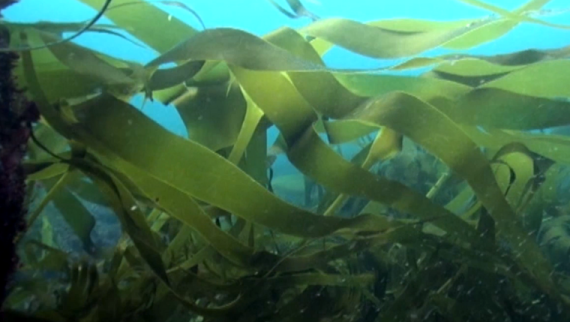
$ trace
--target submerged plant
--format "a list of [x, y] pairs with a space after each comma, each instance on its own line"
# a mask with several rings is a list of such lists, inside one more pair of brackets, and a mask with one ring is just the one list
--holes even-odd
[[[30, 188], [29, 230], [19, 240], [23, 263], [5, 308], [8, 321], [24, 316], [48, 321], [410, 321], [564, 321], [570, 310], [569, 270], [560, 264], [566, 250], [567, 231], [552, 224], [567, 217], [557, 195], [567, 179], [565, 166], [570, 162], [569, 138], [530, 131], [568, 125], [569, 69], [568, 48], [524, 51], [495, 56], [453, 55], [426, 58], [420, 55], [433, 48], [468, 49], [497, 38], [521, 23], [535, 23], [565, 30], [570, 27], [541, 21], [540, 9], [549, 1], [531, 1], [512, 12], [477, 1], [462, 1], [492, 11], [496, 16], [447, 22], [400, 19], [362, 23], [346, 19], [317, 19], [302, 29], [281, 28], [261, 38], [233, 27], [198, 31], [144, 1], [115, 0], [105, 13], [115, 26], [96, 26], [97, 31], [125, 37], [121, 28], [159, 53], [156, 58], [144, 65], [121, 59], [63, 40], [62, 32], [79, 26], [62, 24], [9, 25], [12, 48], [41, 48], [23, 52], [16, 70], [20, 84], [37, 104], [41, 114], [24, 166]], [[321, 58], [333, 45], [374, 59], [405, 59], [402, 63], [377, 70], [348, 70], [328, 68]], [[129, 103], [137, 94], [175, 108], [187, 128], [189, 139], [168, 131]], [[112, 213], [119, 221], [123, 232], [116, 244], [102, 245], [94, 236], [108, 233], [108, 218]], [[277, 158], [285, 158], [298, 172], [299, 183], [281, 178], [276, 170]], [[431, 67], [422, 77], [400, 76], [397, 71]], [[299, 1], [287, 1], [296, 17], [308, 14]], [[65, 225], [76, 246], [62, 242], [58, 234]], [[95, 8], [101, 8], [102, 0], [79, 0]], [[278, 139], [268, 144], [268, 130], [277, 129]]]

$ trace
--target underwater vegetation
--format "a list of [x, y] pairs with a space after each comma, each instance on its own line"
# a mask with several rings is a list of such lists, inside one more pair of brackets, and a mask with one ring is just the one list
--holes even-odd
[[[565, 322], [570, 314], [570, 137], [538, 131], [570, 125], [570, 49], [528, 50], [492, 56], [464, 54], [466, 50], [502, 37], [520, 24], [531, 23], [566, 30], [570, 28], [541, 19], [553, 11], [541, 10], [549, 1], [530, 1], [512, 12], [477, 0], [460, 0], [493, 13], [482, 18], [447, 22], [396, 18], [365, 23], [339, 18], [322, 18], [307, 10], [300, 1], [289, 0], [286, 8], [271, 0], [278, 10], [292, 18], [309, 19], [313, 22], [300, 29], [283, 27], [261, 37], [236, 28], [195, 29], [143, 0], [79, 0], [105, 15], [114, 25], [88, 23], [2, 23], [15, 54], [2, 51], [18, 61], [13, 71], [17, 85], [40, 112], [21, 164], [27, 183], [17, 215], [28, 209], [26, 231], [10, 230], [22, 261], [9, 286], [10, 294], [2, 306], [5, 321], [378, 321], [438, 321]], [[64, 33], [101, 33], [151, 47], [158, 55], [145, 64], [120, 59], [71, 42]], [[136, 94], [176, 109], [188, 130], [189, 139], [169, 132], [129, 102]], [[374, 70], [337, 69], [326, 66], [321, 58], [334, 46], [375, 59], [402, 59], [399, 64]], [[284, 157], [298, 172], [297, 177], [275, 176], [275, 159]], [[436, 47], [458, 52], [429, 58], [420, 55]], [[419, 77], [403, 76], [397, 72], [429, 67]], [[165, 4], [194, 12], [179, 1], [158, 1]], [[30, 126], [35, 120], [31, 111], [19, 125]], [[283, 191], [300, 191], [302, 199], [284, 195]], [[269, 143], [268, 131], [276, 129], [280, 135]], [[2, 137], [15, 131], [2, 125]], [[348, 147], [358, 152], [347, 156]]]

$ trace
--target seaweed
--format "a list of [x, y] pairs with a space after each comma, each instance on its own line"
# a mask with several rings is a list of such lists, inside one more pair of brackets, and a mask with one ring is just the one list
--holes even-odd
[[[23, 167], [28, 185], [28, 228], [18, 240], [22, 261], [5, 306], [5, 320], [78, 321], [467, 321], [565, 321], [570, 311], [570, 273], [568, 263], [568, 196], [561, 198], [567, 184], [570, 138], [537, 132], [568, 124], [568, 48], [524, 51], [492, 56], [453, 54], [424, 58], [422, 53], [435, 48], [464, 49], [494, 40], [522, 23], [536, 23], [550, 28], [569, 29], [541, 20], [541, 9], [549, 1], [531, 1], [511, 12], [477, 1], [462, 1], [494, 12], [493, 16], [446, 22], [398, 19], [363, 23], [341, 18], [318, 18], [296, 1], [287, 1], [293, 13], [277, 7], [292, 18], [309, 17], [314, 21], [299, 30], [284, 27], [260, 37], [236, 28], [194, 29], [145, 1], [115, 0], [105, 14], [116, 26], [97, 25], [93, 30], [114, 36], [117, 30], [128, 30], [132, 36], [157, 52], [156, 58], [144, 65], [116, 58], [62, 39], [61, 30], [76, 30], [80, 25], [8, 24], [12, 48], [38, 48], [23, 51], [15, 70], [19, 84], [36, 103], [42, 118], [33, 130]], [[136, 94], [174, 107], [187, 127], [188, 139], [169, 132], [129, 102]], [[322, 55], [335, 46], [375, 59], [401, 59], [396, 65], [374, 70], [337, 69], [326, 66]], [[98, 243], [93, 234], [111, 214], [120, 223], [121, 235], [111, 246]], [[64, 224], [80, 245], [70, 250], [56, 236]], [[275, 169], [276, 158], [283, 158], [297, 171], [285, 177]], [[430, 71], [418, 77], [402, 76], [398, 71], [430, 67]], [[105, 3], [100, 0], [79, 0], [97, 10]], [[268, 142], [268, 131], [280, 133], [275, 142]]]

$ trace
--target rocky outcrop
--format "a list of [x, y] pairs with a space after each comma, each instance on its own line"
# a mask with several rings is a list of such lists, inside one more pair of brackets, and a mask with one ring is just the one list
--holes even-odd
[[[0, 52], [0, 247], [1, 251], [0, 260], [0, 304], [3, 304], [6, 299], [10, 278], [18, 266], [15, 241], [16, 235], [25, 230], [25, 215], [27, 211], [25, 207], [25, 176], [22, 165], [33, 122], [37, 121], [39, 114], [34, 104], [25, 100], [21, 90], [17, 88], [13, 78], [12, 71], [18, 59], [18, 54], [10, 52]], [[6, 48], [9, 41], [9, 33], [5, 30], [0, 30], [0, 48]], [[17, 0], [0, 0], [0, 11], [15, 2]]]

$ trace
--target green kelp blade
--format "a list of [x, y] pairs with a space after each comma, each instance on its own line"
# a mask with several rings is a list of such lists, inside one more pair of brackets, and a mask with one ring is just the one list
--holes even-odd
[[[224, 61], [247, 69], [271, 71], [324, 71], [331, 70], [317, 64], [298, 58], [290, 53], [270, 44], [255, 36], [242, 30], [229, 28], [218, 28], [208, 30], [195, 34], [147, 64], [147, 68], [155, 68], [163, 64], [173, 62], [184, 62], [190, 60], [215, 60]], [[298, 31], [320, 37], [327, 37], [335, 44], [361, 54], [378, 58], [390, 58], [411, 56], [439, 46], [449, 40], [478, 26], [487, 22], [480, 22], [454, 29], [448, 29], [422, 33], [407, 33], [391, 31], [344, 19], [326, 19]], [[353, 37], [354, 34], [365, 35], [369, 37]], [[378, 41], [367, 42], [361, 39], [374, 39]]]
[[[479, 45], [499, 38], [506, 34], [520, 23], [516, 20], [502, 19], [485, 26], [471, 33], [466, 34], [450, 42], [443, 46], [444, 48], [461, 50], [469, 49]], [[531, 0], [514, 11], [511, 15], [522, 15], [529, 11], [539, 10], [541, 8], [551, 0]]]
[[464, 95], [452, 100], [441, 97], [427, 100], [455, 122], [473, 126], [481, 126], [486, 129], [494, 128], [516, 130], [523, 130], [542, 129], [570, 124], [570, 102], [526, 95], [492, 87], [483, 87], [471, 91]]
[[[266, 73], [262, 76], [258, 72], [249, 71], [232, 66], [232, 71], [241, 85], [275, 125], [280, 129], [289, 147], [288, 156], [292, 163], [302, 171], [326, 186], [335, 186], [338, 192], [356, 195], [364, 195], [371, 199], [404, 209], [417, 215], [424, 215], [430, 206], [424, 206], [421, 211], [408, 209], [409, 205], [416, 204], [422, 198], [401, 192], [404, 187], [392, 188], [385, 193], [373, 192], [371, 187], [376, 187], [379, 179], [372, 177], [368, 179], [361, 174], [336, 160], [337, 155], [324, 144], [312, 129], [305, 130], [307, 121], [312, 119], [310, 110], [302, 107], [302, 103], [292, 103], [294, 97], [299, 95], [288, 89], [289, 84], [278, 79], [281, 75]], [[516, 218], [497, 186], [496, 193], [488, 193], [488, 189], [496, 186], [495, 179], [484, 156], [479, 152], [478, 147], [449, 120], [440, 112], [419, 100], [402, 94], [397, 93], [378, 100], [385, 108], [374, 108], [370, 105], [364, 105], [363, 110], [371, 112], [376, 111], [396, 111], [394, 107], [418, 108], [414, 115], [422, 115], [422, 119], [414, 121], [408, 116], [395, 113], [386, 124], [392, 127], [399, 123], [396, 130], [427, 146], [437, 156], [444, 159], [449, 166], [468, 180], [485, 204], [491, 209], [494, 216], [500, 216], [500, 228], [510, 242], [518, 244], [519, 238], [528, 239], [518, 227], [506, 223]], [[543, 287], [550, 291], [554, 289], [548, 274], [549, 264], [541, 260], [536, 272]], [[525, 253], [523, 266], [532, 267], [536, 258], [543, 258], [536, 247], [529, 248], [529, 252]], [[284, 116], [278, 112], [285, 109], [307, 120], [292, 127], [289, 121], [290, 115]], [[453, 134], [443, 134], [436, 138], [424, 133], [431, 133], [426, 126], [438, 129], [441, 125], [447, 130], [452, 130]], [[277, 90], [289, 99], [287, 103], [269, 93], [273, 90]], [[447, 138], [456, 147], [452, 150], [440, 143], [440, 138]], [[456, 231], [457, 227], [461, 227], [462, 222], [458, 221], [452, 229], [448, 226], [447, 231]], [[467, 161], [460, 161], [461, 152], [468, 154]], [[398, 191], [398, 198], [394, 199], [391, 193]], [[424, 126], [414, 129], [413, 124], [423, 124]], [[327, 167], [333, 160], [336, 162], [333, 167]], [[461, 151], [457, 156], [450, 151]], [[445, 225], [454, 225], [447, 219]], [[385, 189], [389, 185], [385, 183], [381, 186]], [[460, 231], [469, 232], [470, 227]], [[423, 114], [422, 110], [431, 112]], [[399, 98], [405, 100], [398, 103]], [[384, 196], [379, 201], [378, 196]], [[478, 172], [471, 172], [474, 168]]]
[[288, 52], [270, 44], [254, 35], [238, 29], [228, 28], [217, 28], [203, 31], [192, 36], [171, 49], [147, 64], [147, 68], [157, 67], [165, 63], [178, 62], [183, 62], [189, 60], [211, 60], [224, 61], [250, 69], [259, 70], [276, 71], [299, 70], [303, 71], [310, 70], [324, 70], [322, 66], [316, 65], [298, 58], [292, 55]]
[[[554, 164], [554, 161], [531, 151], [523, 143], [512, 143], [505, 146], [496, 153], [495, 160], [499, 160], [510, 167], [512, 171], [515, 175], [515, 179], [509, 191], [508, 199], [512, 206], [518, 213], [522, 213], [530, 201], [535, 195], [536, 191], [544, 184], [546, 174]], [[522, 224], [526, 224], [524, 220]]]
[[[52, 54], [62, 63], [79, 74], [89, 75], [99, 80], [107, 86], [118, 85], [135, 85], [135, 80], [126, 75], [123, 71], [115, 67], [101, 59], [91, 50], [72, 43], [69, 42], [48, 47]], [[40, 33], [39, 35], [45, 43], [56, 42], [61, 39], [45, 33]]]
[[43, 218], [42, 216], [41, 228], [41, 232], [40, 234], [41, 238], [41, 242], [46, 245], [52, 247], [56, 247], [55, 245], [53, 226], [50, 221], [49, 218], [44, 216]]
[[442, 74], [441, 78], [446, 79], [445, 75], [448, 74], [455, 76], [472, 77], [493, 76], [495, 75], [500, 76], [525, 67], [525, 65], [506, 66], [494, 64], [486, 60], [476, 59], [460, 59], [449, 62], [443, 62], [430, 71], [438, 75]]
[[168, 279], [155, 239], [142, 211], [138, 207], [136, 201], [128, 190], [118, 179], [95, 164], [88, 161], [78, 160], [74, 160], [75, 165], [95, 182], [107, 197], [110, 204], [119, 218], [124, 229], [132, 239], [141, 256], [157, 276], [161, 278], [168, 285]]
[[[89, 75], [82, 75], [75, 72], [68, 68], [55, 57], [48, 48], [44, 48], [30, 52], [25, 52], [21, 54], [25, 60], [15, 70], [15, 74], [18, 78], [19, 85], [23, 87], [28, 88], [32, 95], [36, 95], [38, 90], [42, 89], [44, 93], [45, 98], [41, 98], [49, 102], [58, 101], [62, 98], [73, 98], [86, 96], [102, 89], [103, 85], [97, 78]], [[30, 38], [32, 46], [38, 38], [36, 33], [31, 33]], [[27, 40], [22, 42], [24, 46], [28, 46], [29, 42], [27, 41], [28, 35], [23, 36]], [[34, 97], [34, 99], [37, 103], [40, 97]], [[69, 82], [68, 79], [74, 79], [74, 82]], [[35, 77], [29, 77], [33, 73]]]
[[570, 54], [570, 46], [566, 46], [561, 48], [544, 50], [529, 49], [511, 53], [491, 56], [473, 55], [446, 55], [433, 58], [443, 63], [434, 68], [433, 71], [462, 76], [486, 76], [503, 74], [523, 68], [528, 65], [548, 60], [553, 60], [567, 58]]
[[[68, 148], [68, 141], [47, 124], [42, 122], [35, 125], [34, 131], [34, 135], [37, 140], [46, 148], [51, 152], [55, 154], [61, 153]], [[48, 154], [49, 153], [39, 146], [37, 144], [34, 140], [30, 140], [29, 145], [29, 152], [31, 160], [41, 160], [47, 158], [52, 158], [52, 156]]]
[[462, 27], [479, 20], [477, 19], [465, 19], [449, 21], [442, 21], [406, 18], [395, 18], [391, 19], [385, 19], [368, 22], [366, 24], [380, 28], [403, 32], [421, 32], [445, 29], [452, 29]]
[[325, 131], [330, 144], [339, 144], [351, 142], [378, 130], [377, 126], [366, 125], [361, 122], [353, 120], [337, 120], [331, 121], [323, 122], [324, 127], [324, 131]]
[[99, 186], [109, 198], [111, 204], [120, 218], [124, 228], [128, 233], [146, 264], [150, 267], [152, 271], [164, 284], [181, 303], [192, 311], [205, 315], [223, 315], [234, 303], [230, 303], [227, 307], [215, 308], [206, 308], [196, 305], [193, 301], [189, 301], [173, 290], [164, 266], [161, 255], [157, 249], [156, 241], [153, 236], [152, 232], [142, 212], [136, 205], [136, 201], [129, 191], [120, 180], [100, 166], [94, 163], [83, 160], [75, 159], [73, 164], [90, 176]]
[[450, 41], [462, 35], [492, 22], [492, 19], [484, 19], [454, 28], [445, 28], [419, 32], [410, 32], [396, 31], [373, 26], [346, 19], [338, 18], [331, 18], [329, 19], [321, 20], [299, 30], [300, 33], [323, 39], [333, 44], [362, 55], [375, 58], [398, 58], [416, 55], [428, 50], [441, 46]]
[[245, 152], [247, 147], [254, 136], [255, 132], [258, 127], [263, 116], [263, 112], [253, 103], [249, 97], [245, 96], [245, 98], [247, 104], [246, 111], [241, 128], [235, 143], [233, 146], [229, 156], [228, 155], [228, 160], [234, 164], [238, 164]]
[[[391, 31], [407, 33], [422, 32], [428, 32], [462, 27], [478, 21], [478, 19], [467, 19], [452, 21], [438, 21], [404, 18], [398, 18], [396, 19], [386, 19], [367, 22], [364, 24], [374, 27], [376, 27]], [[311, 45], [320, 56], [322, 56], [328, 52], [334, 45], [334, 44], [321, 38], [315, 38], [310, 40]]]
[[519, 24], [518, 23], [510, 20], [506, 20], [502, 19], [502, 20], [495, 21], [476, 30], [471, 33], [466, 34], [453, 40], [442, 46], [443, 48], [455, 50], [467, 50], [485, 43], [487, 43], [499, 38], [506, 34]]
[[207, 147], [215, 151], [232, 146], [235, 142], [239, 134], [246, 112], [246, 102], [238, 86], [234, 84], [223, 83], [219, 85], [202, 86], [195, 89], [194, 95], [187, 95], [175, 101], [175, 105], [178, 112], [187, 129], [188, 133], [190, 139]]
[[526, 3], [514, 11], [517, 13], [524, 14], [525, 14], [532, 11], [536, 11], [544, 6], [550, 2], [552, 0], [531, 0]]
[[[333, 74], [326, 72], [302, 73], [289, 72], [288, 75], [298, 90], [308, 102], [317, 110], [323, 112], [326, 110], [325, 116], [336, 118], [342, 117], [351, 107], [355, 107], [364, 101], [365, 97], [354, 94], [340, 84]], [[275, 45], [288, 51], [294, 55], [310, 62], [324, 67], [325, 65], [313, 48], [301, 35], [294, 30], [289, 28], [281, 28], [263, 37], [265, 40]]]
[[[541, 50], [535, 49], [528, 49], [512, 53], [489, 56], [464, 54], [448, 54], [431, 57], [415, 57], [396, 64], [385, 67], [375, 69], [374, 71], [398, 71], [423, 68], [435, 65], [433, 71], [455, 75], [470, 76], [474, 76], [495, 75], [507, 73], [522, 68], [526, 65], [542, 61], [565, 58], [570, 56], [570, 45], [562, 48]], [[317, 47], [311, 42], [312, 46], [319, 56], [322, 56], [322, 48]]]
[[[26, 30], [24, 29], [32, 28], [43, 31], [56, 34], [60, 34], [66, 32], [71, 32], [78, 31], [84, 27], [85, 23], [54, 22], [40, 21], [32, 23], [25, 23], [2, 21], [0, 24], [9, 28], [12, 32], [17, 31]], [[112, 24], [98, 24], [93, 26], [86, 31], [92, 31], [96, 32], [103, 31], [111, 31], [114, 29], [122, 29]]]
[[[52, 202], [63, 218], [81, 242], [84, 250], [90, 253], [95, 249], [91, 239], [91, 233], [95, 225], [95, 220], [92, 215], [76, 197], [67, 190], [66, 185], [77, 175], [77, 171], [69, 169], [68, 165], [65, 166], [65, 171], [56, 176], [55, 175], [40, 179], [48, 192], [43, 198], [39, 204], [30, 215], [28, 221], [28, 225], [32, 225], [42, 213], [47, 205]], [[61, 163], [55, 163], [54, 166], [59, 165], [64, 165]]]
[[[116, 7], [118, 6], [135, 2], [132, 0], [113, 0], [113, 6], [118, 8], [106, 11], [105, 16], [118, 26], [129, 31], [132, 35], [160, 53], [167, 51], [178, 43], [196, 32], [192, 27], [154, 6], [149, 2], [141, 0], [135, 1], [141, 5]], [[105, 0], [79, 0], [98, 11]], [[168, 25], [168, 32], [164, 32], [163, 25]]]
[[515, 142], [519, 142], [525, 145], [533, 152], [562, 164], [570, 164], [570, 138], [564, 136], [560, 136], [540, 134], [532, 134], [516, 131], [510, 131], [495, 129], [489, 129], [486, 134], [475, 128], [466, 126], [462, 129], [479, 145], [497, 151], [504, 145]]
[[[93, 113], [98, 114], [100, 113], [96, 111], [103, 106], [107, 106], [107, 104], [101, 104], [100, 106], [94, 105], [94, 108]], [[305, 218], [297, 221], [302, 225], [308, 221], [305, 219], [310, 219], [311, 215], [307, 213], [308, 218]], [[158, 200], [159, 204], [165, 197], [167, 201], [170, 195], [171, 194], [165, 194], [165, 195], [161, 197], [160, 196]], [[112, 111], [116, 111], [118, 110], [113, 110], [113, 107], [110, 107], [109, 112]], [[218, 194], [214, 190], [206, 189], [212, 191], [213, 194]], [[177, 151], [183, 151], [187, 149], [182, 148], [184, 149], [177, 149]], [[153, 185], [149, 185], [150, 188], [157, 188]], [[245, 189], [241, 190], [246, 192], [250, 189]], [[168, 161], [174, 160], [172, 158], [168, 158]], [[134, 112], [134, 108], [128, 107], [128, 108], [133, 110]], [[113, 114], [109, 114], [109, 117], [112, 117]], [[208, 163], [208, 165], [212, 166], [211, 162]], [[311, 231], [310, 226], [308, 230], [309, 232]], [[134, 120], [138, 119], [135, 116]], [[326, 223], [328, 220], [323, 221]], [[174, 206], [177, 203], [173, 203]], [[292, 214], [286, 214], [289, 216]], [[268, 212], [267, 217], [270, 213]], [[226, 184], [221, 182], [220, 182], [222, 184]], [[141, 114], [141, 116], [139, 118], [143, 116]], [[157, 128], [160, 128], [157, 126], [156, 124]], [[216, 155], [214, 154], [212, 153], [212, 155]], [[332, 221], [336, 221], [336, 219]], [[121, 119], [123, 118], [118, 118]], [[160, 146], [162, 145], [157, 145]], [[384, 223], [383, 226], [384, 228]], [[373, 227], [368, 227], [371, 228]]]
[[[72, 229], [75, 234], [82, 243], [84, 249], [89, 253], [95, 250], [91, 237], [91, 233], [95, 226], [95, 219], [91, 213], [76, 196], [69, 191], [66, 186], [53, 195], [52, 201], [66, 222]], [[73, 171], [68, 179], [63, 183], [66, 185], [71, 181], [76, 180], [76, 176], [80, 173]], [[54, 179], [50, 179], [44, 182], [46, 188], [51, 189], [56, 183]]]
[[[268, 169], [271, 163], [271, 157], [268, 156], [267, 127], [269, 126], [269, 122], [262, 116], [262, 118], [258, 123], [246, 147], [243, 158], [237, 163], [240, 168], [252, 178], [265, 187], [269, 187], [269, 176]], [[259, 109], [258, 109], [257, 113], [263, 112]]]
[[[75, 98], [87, 96], [102, 90], [103, 85], [97, 78], [87, 75], [81, 75], [67, 68], [48, 69], [46, 65], [38, 64], [36, 67], [38, 71], [38, 84], [45, 92], [46, 97], [50, 102], [54, 102], [58, 101], [62, 98]], [[23, 70], [20, 66], [15, 69], [15, 74], [18, 78], [18, 85], [22, 87], [28, 87], [29, 85], [25, 79]], [[74, 79], [74, 82], [69, 82], [68, 79]]]
[[[377, 163], [386, 161], [392, 158], [400, 152], [401, 152], [403, 140], [402, 136], [389, 128], [383, 127], [376, 136], [369, 149], [365, 159], [360, 165], [364, 170], [368, 170]], [[344, 201], [348, 196], [341, 194], [336, 197], [336, 198], [323, 214], [324, 216], [335, 214], [337, 210], [344, 202]]]
[[[458, 1], [481, 8], [487, 10], [491, 11], [504, 17], [517, 22], [530, 22], [535, 23], [546, 26], [564, 29], [570, 29], [570, 26], [551, 23], [527, 16], [523, 14], [520, 14], [521, 9], [516, 10], [515, 13], [509, 11], [493, 5], [477, 0], [458, 0]], [[524, 9], [529, 10], [528, 8], [539, 8], [548, 2], [540, 0], [536, 1], [532, 0], [523, 7]]]
[[509, 74], [480, 86], [485, 88], [489, 87], [496, 88], [531, 96], [551, 98], [566, 98], [570, 97], [570, 87], [566, 85], [570, 82], [570, 73], [561, 73], [561, 71], [570, 69], [570, 60], [553, 60], [551, 61], [545, 61], [527, 66], [528, 67], [509, 73]]
[[144, 191], [146, 195], [171, 216], [179, 220], [199, 233], [204, 240], [208, 241], [212, 247], [225, 257], [234, 263], [243, 266], [247, 266], [254, 251], [241, 243], [215, 225], [215, 224], [192, 198], [181, 191], [155, 178], [125, 162], [117, 162], [117, 166], [138, 186]]
[[461, 84], [475, 88], [494, 80], [504, 76], [508, 74], [508, 72], [497, 74], [478, 76], [460, 76], [446, 73], [438, 71], [428, 71], [421, 76], [427, 78], [433, 78], [451, 81], [456, 83]]
[[[326, 71], [339, 72], [335, 76], [344, 78], [355, 77], [371, 78], [378, 75], [350, 74], [348, 70], [334, 70], [326, 68], [312, 57], [310, 63], [306, 54], [302, 55], [307, 59], [302, 59], [292, 56], [290, 52], [280, 50], [264, 42], [258, 38], [242, 31], [230, 29], [224, 30], [211, 31], [207, 34], [201, 33], [173, 49], [153, 62], [149, 63], [150, 66], [178, 59], [185, 61], [189, 59], [208, 59], [225, 59], [234, 64], [247, 68], [265, 70], [306, 71], [310, 71], [309, 76], [316, 72], [327, 75]], [[275, 39], [275, 35], [282, 38], [277, 42], [286, 43], [281, 46], [288, 50], [291, 39], [279, 35], [280, 31], [264, 37], [269, 40]], [[156, 71], [164, 74], [165, 79], [183, 79], [185, 74], [173, 75], [177, 77], [169, 77], [170, 72], [178, 72], [177, 68], [171, 71], [165, 70]], [[240, 48], [240, 44], [245, 50], [257, 48], [255, 53], [245, 54], [235, 48]], [[514, 67], [499, 66], [501, 72], [512, 71]], [[307, 78], [306, 84], [320, 84], [317, 82], [311, 82], [308, 75], [301, 75]], [[265, 57], [264, 59], [251, 62], [251, 57]], [[415, 81], [423, 85], [424, 80], [420, 79]], [[249, 43], [256, 43], [253, 47], [249, 48]], [[321, 81], [327, 79], [318, 75]], [[421, 86], [417, 89], [423, 88], [427, 94], [428, 90]], [[384, 82], [384, 84], [396, 84], [392, 82]], [[186, 45], [192, 45], [192, 48], [186, 48]], [[386, 77], [391, 77], [387, 75], [379, 75]], [[468, 67], [469, 71], [474, 69]], [[291, 34], [293, 32], [285, 30]], [[227, 38], [223, 35], [227, 33]], [[191, 76], [192, 72], [186, 76]], [[303, 49], [305, 53], [308, 51]], [[410, 82], [414, 79], [410, 78]]]
[[168, 69], [160, 69], [155, 71], [151, 76], [149, 82], [147, 86], [149, 91], [155, 91], [160, 90], [167, 89], [180, 84], [196, 75], [204, 66], [205, 62], [203, 61], [189, 61], [179, 66]]
[[[570, 105], [560, 101], [553, 101], [497, 90], [487, 90], [470, 91], [449, 104], [442, 98], [437, 100], [437, 106], [458, 122], [480, 125], [486, 127], [494, 127], [518, 129], [526, 129], [543, 128], [567, 124], [568, 120], [564, 116]], [[299, 91], [316, 110], [325, 115], [337, 118], [347, 114], [367, 98], [355, 95], [344, 87], [329, 73], [302, 73], [288, 72], [289, 76]], [[264, 37], [266, 40], [285, 49], [302, 58], [318, 64], [324, 65], [315, 51], [299, 34], [289, 28], [283, 28]], [[372, 96], [398, 89], [414, 93], [416, 87], [412, 87], [414, 78], [379, 75], [372, 76], [360, 74], [339, 74], [337, 78], [351, 81], [362, 79], [356, 88], [362, 90], [363, 86], [373, 86], [377, 84], [390, 84], [391, 88], [383, 89], [375, 87], [373, 91], [364, 93]], [[419, 79], [417, 88], [426, 92], [418, 92], [425, 98], [442, 92], [449, 93], [464, 93], [467, 89], [461, 90], [452, 86], [446, 82], [436, 83], [443, 87], [439, 90], [426, 87], [427, 79]], [[379, 82], [385, 78], [395, 80], [391, 82]], [[403, 86], [397, 86], [400, 79]], [[536, 118], [538, 108], [539, 112], [540, 118]], [[517, 118], [509, 117], [517, 114]]]
[[[319, 183], [332, 188], [337, 192], [352, 195], [360, 195], [389, 205], [403, 211], [408, 212], [425, 219], [441, 216], [449, 218], [434, 220], [438, 225], [442, 225], [448, 233], [472, 242], [476, 239], [472, 228], [444, 209], [434, 204], [428, 199], [400, 184], [374, 175], [345, 160], [322, 141], [312, 126], [317, 117], [308, 104], [303, 99], [290, 82], [285, 79], [283, 75], [276, 73], [263, 73], [250, 71], [236, 67], [230, 68], [241, 85], [248, 94], [264, 112], [268, 119], [277, 126], [287, 143], [288, 149], [287, 154], [291, 162], [305, 174], [310, 176]], [[282, 94], [278, 96], [273, 95], [273, 91], [278, 91]]]
[[324, 143], [313, 129], [309, 128], [302, 137], [298, 138], [294, 145], [288, 149], [287, 154], [290, 161], [305, 174], [311, 177], [321, 184], [336, 192], [348, 195], [365, 197], [401, 211], [409, 213], [421, 219], [430, 220], [433, 224], [446, 231], [451, 237], [475, 244], [479, 242], [477, 235], [469, 225], [443, 208], [433, 203], [422, 195], [395, 181], [391, 181], [382, 177], [376, 176], [361, 168], [343, 159]]
[[107, 11], [109, 11], [126, 6], [138, 5], [142, 4], [157, 3], [182, 9], [188, 12], [194, 16], [194, 17], [199, 23], [203, 29], [207, 29], [202, 19], [195, 10], [194, 10], [182, 2], [178, 1], [164, 0], [154, 0], [148, 1], [148, 0], [143, 2], [139, 1], [123, 2], [117, 5], [113, 5], [109, 7]]
[[43, 162], [28, 162], [23, 164], [24, 171], [26, 175], [26, 180], [34, 181], [39, 180], [44, 180], [59, 176], [68, 171], [69, 165], [64, 163], [51, 161], [47, 161]]
[[67, 183], [67, 189], [84, 201], [86, 201], [102, 206], [106, 206], [108, 205], [107, 201], [105, 197], [98, 188], [96, 184], [84, 176], [78, 176]]
[[393, 91], [401, 91], [409, 93], [419, 97], [425, 100], [429, 100], [435, 97], [441, 96], [452, 99], [460, 96], [468, 92], [473, 89], [468, 86], [450, 81], [440, 79], [411, 77], [395, 75], [371, 74], [340, 74], [334, 74], [341, 84], [356, 94], [363, 96], [372, 97], [387, 94]]
[[59, 176], [56, 182], [49, 188], [47, 193], [40, 202], [30, 214], [27, 223], [30, 227], [39, 217], [42, 213], [45, 208], [53, 199], [56, 194], [63, 189], [65, 189], [65, 184], [67, 180], [69, 180], [71, 171], [67, 171], [60, 176]]
[[507, 240], [516, 253], [521, 264], [533, 274], [542, 288], [547, 292], [556, 296], [556, 290], [550, 278], [550, 265], [543, 256], [538, 247], [528, 236], [518, 221], [514, 212], [507, 202], [497, 185], [494, 175], [485, 156], [481, 152], [476, 144], [450, 119], [434, 107], [410, 95], [402, 93], [394, 93], [375, 100], [357, 112], [355, 118], [388, 126], [418, 143], [439, 158], [468, 182], [483, 205], [487, 208], [497, 224], [498, 234]]
[[[249, 221], [292, 235], [307, 237], [319, 237], [328, 235], [342, 228], [350, 228], [374, 231], [377, 226], [384, 227], [384, 221], [371, 216], [362, 216], [351, 219], [323, 218], [284, 202], [276, 197], [234, 165], [219, 155], [200, 145], [172, 134], [145, 116], [133, 107], [107, 94], [75, 107], [78, 122], [73, 128], [74, 137], [110, 160], [120, 158], [168, 185], [172, 186], [191, 196], [232, 213]], [[132, 125], [128, 131], [123, 130], [129, 125], [129, 119]]]
[[[153, 71], [149, 84], [147, 86], [147, 90], [153, 90], [153, 86], [161, 87], [167, 85], [171, 85], [177, 81], [177, 85], [160, 90], [154, 90], [151, 96], [166, 105], [171, 103], [175, 105], [186, 100], [187, 96], [193, 97], [197, 88], [204, 87], [211, 85], [221, 85], [230, 82], [229, 72], [225, 63], [218, 61], [209, 61], [191, 60], [178, 67], [168, 69], [164, 68]], [[201, 66], [197, 72], [194, 70]], [[154, 76], [158, 79], [153, 80]]]
[[[25, 32], [32, 29], [46, 33], [57, 35], [61, 38], [62, 34], [66, 32], [78, 32], [82, 30], [88, 22], [78, 23], [67, 23], [47, 22], [21, 23], [1, 21], [0, 25], [5, 27], [10, 31], [11, 35], [10, 40], [11, 40], [10, 47], [16, 49], [27, 47], [21, 45], [17, 38], [20, 32]], [[141, 47], [143, 46], [119, 32], [122, 29], [114, 25], [100, 24], [96, 24], [83, 32], [92, 32], [114, 36], [118, 37], [137, 46]], [[60, 44], [63, 44], [60, 39]]]

